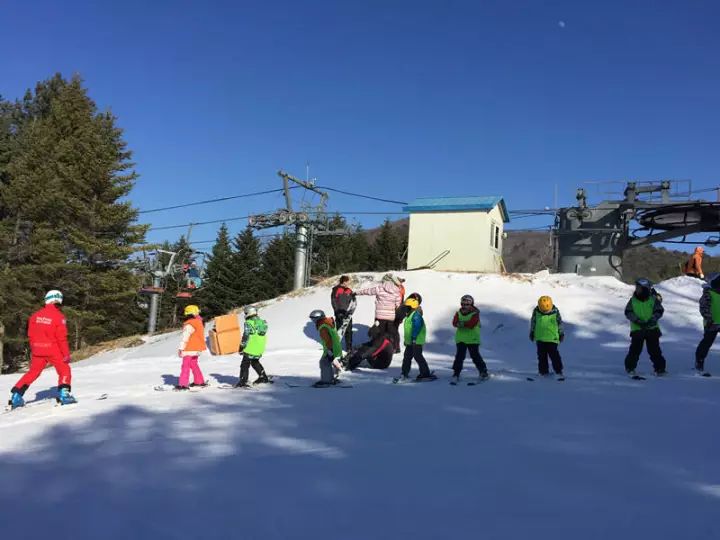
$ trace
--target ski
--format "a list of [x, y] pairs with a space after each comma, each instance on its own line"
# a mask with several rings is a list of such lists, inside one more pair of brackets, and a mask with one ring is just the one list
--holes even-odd
[[[78, 400], [73, 403], [63, 404], [59, 403], [55, 397], [48, 397], [28, 402], [20, 407], [12, 408], [8, 405], [6, 405], [0, 414], [6, 414], [19, 411], [20, 410], [28, 408], [33, 408], [40, 405], [53, 403], [55, 407], [61, 407], [69, 405], [78, 405]], [[109, 399], [109, 393], [103, 393], [94, 398], [97, 401]]]
[[474, 386], [479, 385], [485, 382], [489, 381], [492, 376], [492, 375], [488, 374], [484, 377], [479, 377], [475, 380], [471, 381], [467, 383], [467, 386]]
[[339, 382], [333, 384], [329, 383], [326, 385], [321, 385], [313, 384], [309, 385], [285, 382], [284, 384], [289, 388], [349, 388], [353, 388], [353, 385], [348, 384]]
[[632, 380], [643, 381], [647, 380], [646, 377], [640, 375], [634, 374], [635, 375], [631, 375], [630, 378]]
[[177, 389], [174, 385], [158, 385], [153, 387], [154, 390], [162, 392], [167, 391], [185, 392], [189, 392], [193, 393], [209, 387], [209, 385], [201, 386], [189, 387], [185, 390], [181, 390]]
[[398, 377], [393, 378], [393, 384], [401, 384], [418, 383], [431, 382], [439, 379], [433, 372], [430, 376], [419, 379], [417, 378], [411, 379], [409, 378], [405, 379]]

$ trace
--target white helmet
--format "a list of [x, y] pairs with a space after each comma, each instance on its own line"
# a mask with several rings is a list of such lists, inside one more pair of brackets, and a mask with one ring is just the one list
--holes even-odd
[[63, 304], [63, 295], [61, 291], [57, 290], [51, 290], [46, 293], [44, 298], [45, 304]]
[[245, 317], [250, 317], [257, 316], [258, 312], [256, 308], [252, 306], [244, 307], [244, 311]]

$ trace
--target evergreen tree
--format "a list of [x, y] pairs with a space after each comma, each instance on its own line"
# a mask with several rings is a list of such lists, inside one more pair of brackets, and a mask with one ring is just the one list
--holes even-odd
[[378, 234], [372, 244], [370, 250], [369, 258], [371, 269], [375, 271], [400, 270], [405, 268], [407, 244], [407, 239], [400, 235], [392, 225], [390, 221], [386, 220], [381, 227]]
[[259, 301], [264, 297], [264, 287], [261, 281], [261, 256], [260, 241], [255, 237], [252, 229], [248, 226], [243, 232], [238, 234], [234, 240], [235, 253], [233, 253], [231, 270], [233, 277], [233, 286], [236, 292], [235, 301], [237, 306], [242, 306]]
[[45, 291], [52, 287], [64, 291], [71, 345], [75, 347], [141, 330], [145, 316], [135, 303], [138, 280], [124, 265], [137, 243], [142, 242], [146, 228], [135, 224], [137, 213], [130, 203], [121, 201], [131, 190], [136, 180], [131, 155], [113, 116], [106, 112], [99, 112], [77, 76], [68, 81], [57, 75], [51, 79], [38, 84], [34, 92], [28, 92], [22, 102], [10, 107], [3, 104], [0, 125], [0, 246], [3, 275], [0, 296], [5, 304], [1, 314], [8, 339], [15, 344], [5, 348], [5, 362], [12, 364], [24, 355], [24, 325], [29, 313], [40, 305]]
[[206, 266], [204, 284], [203, 288], [197, 293], [198, 304], [203, 312], [208, 317], [213, 317], [224, 314], [237, 305], [237, 291], [233, 274], [233, 256], [227, 227], [224, 223], [220, 228], [210, 256]]
[[348, 239], [349, 267], [341, 273], [367, 271], [371, 266], [369, 261], [370, 249], [370, 245], [368, 241], [367, 235], [360, 226], [357, 226]]
[[273, 298], [286, 293], [292, 290], [294, 282], [294, 261], [295, 241], [294, 236], [288, 234], [284, 234], [274, 238], [266, 245], [262, 258], [262, 268], [260, 280], [264, 287], [264, 298]]

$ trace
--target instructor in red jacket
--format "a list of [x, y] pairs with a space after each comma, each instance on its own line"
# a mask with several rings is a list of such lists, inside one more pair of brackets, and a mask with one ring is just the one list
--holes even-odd
[[66, 319], [62, 311], [63, 294], [57, 290], [51, 290], [45, 296], [45, 307], [31, 315], [28, 322], [28, 335], [31, 351], [31, 358], [30, 369], [17, 383], [11, 390], [10, 407], [15, 408], [24, 405], [24, 394], [32, 383], [39, 377], [49, 363], [54, 367], [58, 375], [58, 402], [62, 404], [74, 403], [74, 398], [70, 395], [71, 385], [70, 353], [67, 338]]

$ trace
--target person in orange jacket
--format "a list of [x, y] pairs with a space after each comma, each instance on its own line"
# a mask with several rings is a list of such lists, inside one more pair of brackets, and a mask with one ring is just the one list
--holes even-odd
[[[174, 387], [177, 390], [188, 390], [190, 386], [207, 386], [202, 373], [198, 364], [199, 355], [206, 349], [203, 322], [200, 316], [200, 308], [196, 305], [187, 305], [184, 310], [184, 315], [186, 319], [183, 325], [182, 341], [178, 350], [178, 356], [183, 359], [178, 385]], [[189, 378], [191, 370], [193, 375], [193, 383], [189, 385]]]
[[702, 267], [702, 260], [704, 252], [704, 248], [701, 246], [697, 246], [693, 254], [683, 267], [683, 273], [688, 276], [704, 279], [704, 273]]
[[58, 290], [51, 290], [45, 296], [45, 307], [37, 311], [30, 316], [28, 323], [28, 337], [31, 350], [31, 356], [30, 369], [16, 384], [11, 390], [11, 396], [8, 404], [12, 409], [24, 406], [24, 395], [31, 384], [35, 382], [47, 365], [51, 364], [55, 369], [58, 375], [58, 403], [65, 405], [75, 403], [75, 399], [71, 394], [71, 385], [70, 352], [67, 337], [67, 331], [66, 318], [62, 312], [63, 296], [62, 292]]

